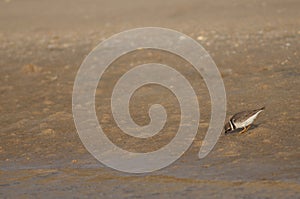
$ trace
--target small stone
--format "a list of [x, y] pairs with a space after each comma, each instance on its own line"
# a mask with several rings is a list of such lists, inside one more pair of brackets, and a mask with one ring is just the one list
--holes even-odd
[[45, 100], [43, 103], [43, 104], [47, 105], [51, 105], [55, 103], [54, 102], [49, 100]]
[[55, 41], [50, 41], [52, 42], [47, 46], [48, 49], [52, 51], [53, 50], [63, 50], [70, 47], [71, 45], [67, 43], [64, 43], [60, 45], [54, 42]]
[[282, 112], [282, 115], [287, 115], [289, 113], [287, 112]]
[[67, 43], [63, 43], [65, 44], [62, 44], [62, 48], [69, 48], [71, 45]]
[[42, 113], [38, 111], [32, 111], [32, 114], [35, 115], [40, 115]]
[[263, 142], [264, 143], [270, 143], [272, 142], [268, 139], [264, 139]]
[[72, 114], [64, 112], [57, 112], [53, 114], [48, 117], [49, 122], [50, 121], [55, 120], [70, 120], [68, 119], [72, 118]]
[[261, 88], [261, 89], [265, 90], [269, 88], [270, 87], [266, 84], [264, 84], [260, 86]]
[[22, 67], [22, 71], [26, 74], [38, 73], [42, 71], [42, 68], [32, 64], [28, 64]]
[[42, 135], [51, 135], [55, 134], [55, 131], [52, 129], [46, 129], [42, 130], [43, 131], [39, 134]]
[[54, 81], [58, 79], [58, 76], [56, 75], [54, 76], [50, 76], [46, 77], [51, 81]]
[[208, 123], [204, 122], [205, 123], [201, 123], [198, 125], [202, 128], [206, 128], [210, 125]]
[[281, 62], [281, 65], [286, 65], [284, 64], [288, 63], [288, 60], [285, 60]]
[[75, 164], [79, 161], [77, 160], [73, 159], [72, 162], [74, 164]]
[[197, 40], [202, 41], [206, 40], [207, 39], [203, 36], [199, 36], [198, 35]]
[[221, 71], [221, 75], [224, 77], [229, 76], [233, 74], [233, 70], [230, 68], [226, 68], [228, 69], [222, 69]]
[[263, 67], [263, 71], [264, 70], [270, 71], [273, 70], [274, 67], [271, 65]]

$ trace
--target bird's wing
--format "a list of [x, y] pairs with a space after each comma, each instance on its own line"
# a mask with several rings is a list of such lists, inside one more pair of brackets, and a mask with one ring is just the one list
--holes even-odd
[[238, 114], [233, 115], [231, 119], [232, 119], [233, 122], [242, 122], [244, 121], [255, 114], [259, 111], [261, 110], [259, 109], [257, 110], [245, 111], [237, 113]]

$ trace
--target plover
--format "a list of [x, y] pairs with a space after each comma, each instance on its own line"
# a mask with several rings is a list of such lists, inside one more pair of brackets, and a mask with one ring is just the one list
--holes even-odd
[[224, 128], [225, 130], [225, 134], [236, 129], [244, 128], [243, 129], [240, 133], [241, 134], [246, 132], [250, 127], [253, 122], [259, 114], [261, 112], [266, 108], [264, 107], [262, 107], [262, 108], [254, 110], [240, 112], [234, 115], [230, 118], [229, 122], [225, 124]]

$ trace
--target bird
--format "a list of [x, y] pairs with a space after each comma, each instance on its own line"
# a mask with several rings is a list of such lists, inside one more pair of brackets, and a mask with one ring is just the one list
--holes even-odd
[[245, 133], [250, 127], [251, 125], [259, 114], [265, 109], [265, 107], [261, 107], [263, 108], [253, 110], [245, 111], [244, 111], [237, 113], [231, 117], [228, 123], [226, 123], [224, 127], [225, 133], [226, 134], [234, 130], [243, 128], [242, 131], [238, 132], [241, 134]]

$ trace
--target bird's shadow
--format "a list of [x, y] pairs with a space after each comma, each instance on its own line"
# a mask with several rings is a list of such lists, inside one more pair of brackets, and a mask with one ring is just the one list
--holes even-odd
[[[235, 134], [240, 132], [244, 129], [242, 128], [238, 128], [240, 129], [236, 129], [227, 133], [224, 134], [226, 135]], [[247, 133], [253, 129], [254, 129], [260, 126], [262, 124], [260, 123], [258, 124], [252, 124], [249, 129], [248, 129], [246, 133]]]

